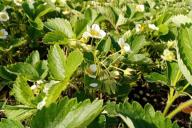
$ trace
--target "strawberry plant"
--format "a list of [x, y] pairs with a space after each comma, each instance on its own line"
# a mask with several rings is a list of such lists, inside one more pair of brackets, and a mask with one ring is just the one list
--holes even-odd
[[192, 50], [192, 9], [190, 0], [99, 0], [92, 1], [90, 0], [4, 0], [0, 2], [0, 116], [0, 128], [82, 128], [170, 128], [191, 127], [191, 123], [192, 102], [191, 98], [192, 70], [191, 64]]

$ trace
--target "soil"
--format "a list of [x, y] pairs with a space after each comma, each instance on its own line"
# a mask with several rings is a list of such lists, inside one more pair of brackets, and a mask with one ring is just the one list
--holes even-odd
[[[163, 112], [164, 108], [166, 104], [168, 91], [170, 89], [166, 86], [158, 85], [154, 84], [156, 85], [144, 86], [138, 86], [134, 87], [129, 95], [130, 100], [138, 101], [142, 106], [143, 106], [148, 103], [152, 104], [155, 110], [159, 110], [159, 111]], [[187, 114], [183, 112], [180, 112], [174, 117], [173, 121], [177, 121], [178, 125], [183, 128], [191, 128], [190, 119], [190, 114]], [[172, 106], [171, 105], [170, 111], [177, 107], [180, 103], [187, 101], [190, 98], [186, 97], [181, 97], [177, 99]]]

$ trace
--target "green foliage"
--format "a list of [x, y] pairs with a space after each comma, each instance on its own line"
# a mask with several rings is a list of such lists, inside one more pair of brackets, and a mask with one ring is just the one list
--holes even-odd
[[19, 101], [21, 103], [29, 106], [33, 106], [32, 102], [34, 99], [35, 98], [33, 93], [28, 84], [27, 85], [27, 80], [26, 78], [22, 76], [18, 76], [15, 82], [13, 89], [13, 91], [18, 102]]
[[70, 22], [64, 19], [58, 18], [54, 18], [56, 19], [49, 19], [45, 24], [45, 26], [51, 30], [59, 31], [64, 33], [68, 38], [73, 38], [74, 37], [74, 33], [71, 26]]
[[53, 31], [48, 33], [44, 36], [43, 41], [44, 43], [49, 44], [67, 44], [68, 42], [68, 37], [66, 36], [65, 35], [63, 32], [57, 31]]
[[[4, 0], [0, 2], [0, 102], [0, 117], [7, 118], [0, 121], [1, 128], [7, 127], [58, 128], [64, 127], [69, 128], [93, 128], [98, 127], [109, 128], [124, 127], [135, 128], [177, 128], [180, 126], [165, 117], [172, 118], [172, 121], [177, 121], [180, 116], [173, 118], [177, 113], [192, 104], [190, 100], [188, 102], [180, 101], [174, 102], [179, 96], [191, 97], [192, 92], [191, 88], [192, 80], [192, 55], [192, 35], [191, 20], [192, 16], [191, 5], [189, 1], [159, 0], [146, 0], [142, 1], [136, 0], [97, 0], [93, 1], [85, 0], [26, 0], [20, 1], [12, 0]], [[155, 110], [161, 110], [164, 109], [163, 114]], [[138, 103], [146, 104], [144, 108]], [[128, 100], [134, 103], [127, 103]], [[173, 102], [176, 107], [172, 107]]]
[[191, 29], [187, 28], [181, 28], [179, 32], [179, 34], [177, 46], [177, 54], [178, 64], [180, 68], [181, 71], [185, 77], [188, 81], [190, 83], [192, 83], [192, 77], [191, 73], [192, 67], [191, 68], [192, 63], [190, 57], [191, 59], [192, 51], [192, 33]]
[[37, 112], [36, 116], [32, 119], [32, 128], [38, 128], [36, 127], [47, 128], [62, 128], [60, 127], [71, 128], [86, 127], [99, 115], [102, 110], [102, 108], [103, 102], [100, 100], [96, 100], [91, 103], [89, 100], [86, 100], [82, 102], [78, 103], [76, 99], [69, 99], [65, 97], [64, 99], [57, 104], [52, 104], [50, 107], [42, 109], [42, 110]]
[[175, 123], [172, 124], [170, 119], [165, 118], [160, 112], [155, 112], [154, 108], [150, 104], [146, 104], [143, 109], [142, 107], [139, 103], [135, 102], [131, 103], [123, 103], [117, 104], [110, 102], [112, 103], [108, 103], [105, 110], [106, 110], [108, 115], [111, 116], [119, 116], [122, 118], [123, 115], [123, 121], [125, 117], [126, 121], [125, 123], [129, 123], [130, 125], [130, 122], [127, 122], [128, 120], [132, 122], [135, 128], [172, 128], [179, 128], [179, 126]]
[[9, 65], [6, 67], [7, 69], [8, 70], [12, 73], [18, 75], [22, 75], [26, 77], [31, 80], [37, 80], [39, 77], [39, 75], [35, 68], [30, 64], [26, 63], [18, 63], [10, 65]]
[[54, 79], [59, 80], [63, 80], [65, 78], [66, 74], [65, 64], [66, 58], [63, 51], [62, 50], [58, 45], [53, 45], [55, 46], [51, 46], [48, 56], [48, 65], [50, 72], [51, 76], [52, 75]]
[[11, 128], [9, 127], [14, 128], [25, 128], [21, 125], [22, 124], [17, 121], [5, 119], [3, 119], [0, 123], [0, 128]]

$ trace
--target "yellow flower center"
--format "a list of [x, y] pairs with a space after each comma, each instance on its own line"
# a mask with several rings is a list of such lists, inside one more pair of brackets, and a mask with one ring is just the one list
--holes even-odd
[[7, 19], [7, 15], [6, 14], [2, 14], [1, 17], [3, 19]]
[[91, 29], [90, 32], [91, 35], [94, 36], [99, 36], [99, 32], [96, 31]]
[[0, 37], [4, 36], [4, 32], [0, 31]]

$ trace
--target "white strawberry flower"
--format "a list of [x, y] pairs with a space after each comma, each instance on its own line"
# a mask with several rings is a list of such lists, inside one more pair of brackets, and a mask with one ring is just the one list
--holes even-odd
[[100, 39], [105, 37], [106, 36], [106, 32], [100, 29], [99, 25], [98, 24], [94, 24], [90, 27], [91, 26], [87, 26], [87, 31], [83, 33], [83, 36], [81, 37], [88, 38], [89, 37], [96, 38]]
[[14, 2], [17, 6], [21, 6], [23, 1], [24, 0], [13, 0]]
[[119, 46], [120, 46], [122, 51], [128, 53], [126, 52], [131, 52], [131, 49], [129, 44], [125, 42], [124, 38], [120, 38], [118, 41]]
[[9, 20], [9, 16], [7, 12], [5, 11], [1, 11], [0, 14], [0, 21], [3, 21], [4, 22]]
[[42, 98], [44, 99], [38, 103], [37, 108], [39, 110], [40, 110], [46, 105], [46, 101], [47, 97], [44, 97], [46, 98]]
[[98, 83], [92, 83], [88, 85], [94, 88], [98, 86]]
[[158, 31], [160, 29], [154, 24], [148, 24], [148, 26], [150, 29]]
[[0, 32], [0, 39], [6, 39], [8, 35], [8, 33], [5, 29], [1, 29]]
[[165, 49], [162, 56], [161, 57], [162, 59], [166, 61], [170, 61], [171, 63], [171, 61], [175, 60], [175, 55], [172, 50], [171, 52], [169, 49]]
[[135, 29], [137, 33], [142, 31], [142, 27], [141, 24], [136, 24], [135, 27]]
[[144, 12], [145, 8], [145, 7], [142, 3], [141, 5], [137, 5], [136, 7], [136, 11], [140, 12]]

